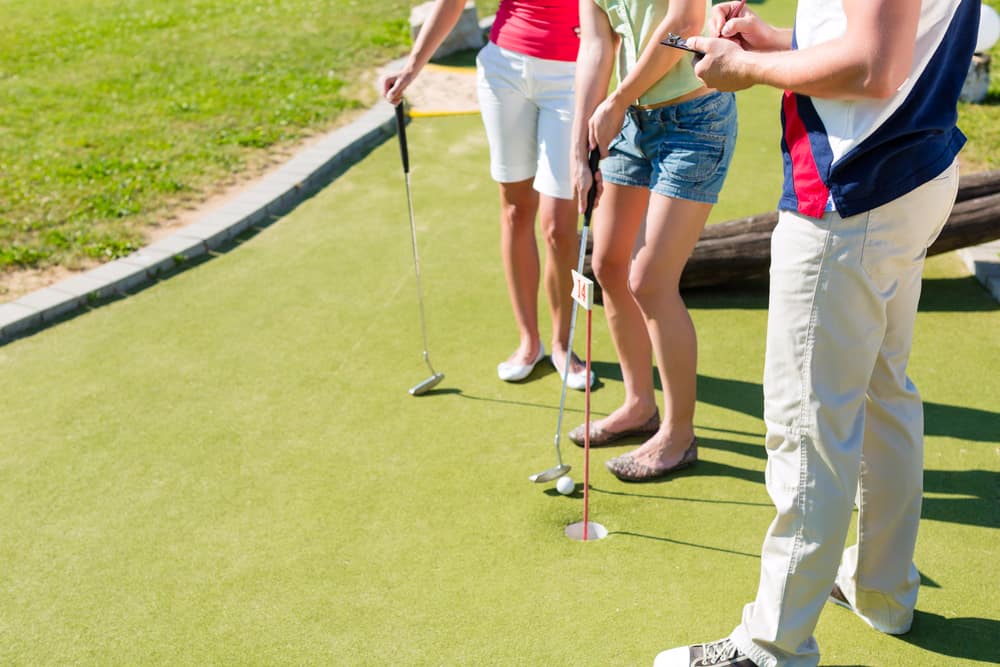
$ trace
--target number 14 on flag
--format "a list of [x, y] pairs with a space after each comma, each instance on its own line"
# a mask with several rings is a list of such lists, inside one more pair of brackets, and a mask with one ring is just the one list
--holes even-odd
[[572, 298], [582, 307], [588, 311], [592, 309], [594, 301], [594, 282], [575, 270], [572, 270], [573, 286]]

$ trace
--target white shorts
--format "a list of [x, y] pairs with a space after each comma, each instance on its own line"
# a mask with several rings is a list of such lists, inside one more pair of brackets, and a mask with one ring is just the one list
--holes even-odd
[[572, 128], [574, 105], [574, 81], [575, 63], [542, 59], [516, 53], [489, 42], [477, 55], [477, 89], [480, 108], [490, 148], [492, 178], [501, 183], [520, 182], [534, 177], [534, 189], [544, 195], [562, 199], [573, 199], [570, 165]]

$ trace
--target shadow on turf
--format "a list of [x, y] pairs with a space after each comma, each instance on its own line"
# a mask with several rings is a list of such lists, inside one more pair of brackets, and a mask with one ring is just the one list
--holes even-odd
[[1000, 413], [992, 411], [966, 407], [925, 402], [924, 407], [925, 433], [929, 435], [952, 437], [964, 440], [995, 443], [1000, 439]]
[[[924, 470], [924, 487], [925, 495], [922, 505], [921, 518], [927, 520], [931, 520], [989, 528], [1000, 528], [1000, 514], [997, 510], [996, 490], [1000, 487], [1000, 473], [984, 470], [952, 471]], [[926, 497], [928, 493], [933, 494], [955, 494], [955, 498]]]
[[755, 559], [759, 559], [760, 555], [701, 544], [698, 544], [670, 538], [650, 535], [628, 531], [609, 531], [608, 535], [615, 535], [639, 538], [669, 543], [674, 545], [683, 546], [729, 554], [743, 556]]
[[1000, 303], [993, 299], [982, 284], [973, 276], [966, 277], [923, 279], [919, 308], [919, 312], [988, 312], [1000, 309]]
[[[544, 409], [558, 411], [559, 407], [558, 403], [554, 404], [546, 404], [535, 402], [520, 401], [490, 397], [479, 396], [466, 393], [459, 389], [446, 389], [442, 390], [433, 390], [423, 395], [430, 396], [436, 394], [454, 394], [464, 399], [502, 404]], [[585, 414], [585, 410], [581, 408], [572, 408], [565, 405], [564, 410], [565, 413], [572, 413]], [[600, 413], [592, 410], [592, 416], [597, 417], [606, 416], [607, 413]]]
[[916, 609], [912, 628], [909, 634], [898, 636], [899, 640], [918, 647], [924, 650], [953, 658], [958, 658], [981, 661], [991, 664], [1000, 664], [1000, 644], [997, 640], [1000, 635], [1000, 620], [972, 617], [959, 617], [949, 618]]
[[[761, 383], [749, 382], [726, 378], [697, 374], [697, 397], [699, 402], [715, 405], [746, 414], [759, 419], [763, 420], [763, 392]], [[599, 378], [612, 382], [623, 382], [622, 372], [618, 362], [592, 361], [592, 368]], [[656, 366], [652, 368], [654, 376], [654, 388], [658, 391], [663, 391]]]
[[[950, 278], [924, 278], [919, 308], [919, 312], [988, 312], [1000, 309], [1000, 304], [988, 294], [982, 284], [973, 276]], [[684, 300], [690, 309], [701, 309], [766, 310], [768, 303], [768, 282], [767, 277], [711, 287], [683, 289]]]
[[687, 497], [668, 496], [648, 494], [619, 491], [597, 487], [591, 484], [591, 491], [595, 493], [601, 493], [607, 495], [624, 496], [657, 500], [716, 505], [732, 505], [750, 507], [773, 508], [772, 503], [761, 503], [755, 502], [697, 498]]

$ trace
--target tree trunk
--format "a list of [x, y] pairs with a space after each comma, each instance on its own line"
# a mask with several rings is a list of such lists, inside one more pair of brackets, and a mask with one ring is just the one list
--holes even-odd
[[[778, 217], [777, 212], [770, 212], [706, 226], [682, 274], [680, 288], [705, 287], [759, 278], [767, 275], [770, 262], [770, 238]], [[976, 245], [1000, 238], [1000, 170], [969, 175], [961, 178], [954, 208], [940, 235], [928, 251], [928, 255], [935, 255], [961, 248]], [[584, 273], [593, 278], [590, 266], [591, 239], [588, 244]], [[600, 302], [602, 296], [598, 285], [595, 301]]]

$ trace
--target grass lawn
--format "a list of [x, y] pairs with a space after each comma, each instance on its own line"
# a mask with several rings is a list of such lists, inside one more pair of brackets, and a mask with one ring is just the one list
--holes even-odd
[[199, 199], [235, 175], [252, 172], [285, 147], [339, 122], [342, 116], [374, 100], [373, 69], [407, 48], [409, 1], [367, 2], [296, 0], [200, 0], [178, 3], [126, 0], [80, 0], [76, 2], [6, 0], [0, 5], [0, 269], [60, 263], [70, 266], [89, 259], [104, 260], [127, 254], [141, 245], [145, 234], [181, 203]]
[[[563, 527], [581, 517], [582, 501], [527, 482], [528, 475], [552, 464], [560, 379], [545, 368], [520, 386], [497, 382], [493, 369], [515, 343], [496, 246], [496, 206], [478, 117], [414, 120], [409, 129], [416, 209], [432, 355], [446, 379], [432, 395], [412, 399], [405, 390], [424, 376], [402, 177], [397, 147], [390, 141], [297, 211], [230, 252], [142, 292], [0, 348], [0, 472], [0, 563], [0, 662], [10, 664], [93, 664], [648, 665], [657, 651], [677, 643], [714, 639], [730, 631], [756, 586], [760, 541], [773, 513], [764, 486], [760, 375], [767, 299], [762, 288], [703, 291], [687, 296], [701, 340], [697, 429], [704, 445], [700, 465], [666, 482], [633, 487], [614, 480], [601, 465], [628, 445], [593, 452], [591, 517], [612, 531], [602, 542], [582, 544], [563, 537]], [[879, 635], [841, 608], [827, 608], [816, 631], [827, 665], [971, 665], [996, 663], [1000, 608], [991, 586], [1000, 516], [997, 411], [1000, 310], [951, 253], [929, 261], [911, 371], [927, 403], [927, 495], [917, 557], [924, 581], [914, 632], [902, 639]], [[592, 399], [596, 416], [611, 411], [624, 393], [601, 309], [594, 319], [594, 361], [603, 383]], [[728, 185], [753, 200], [757, 175], [775, 171], [755, 162], [744, 164]], [[582, 420], [582, 394], [568, 397], [566, 430]], [[564, 455], [580, 480], [582, 451], [565, 441]]]

